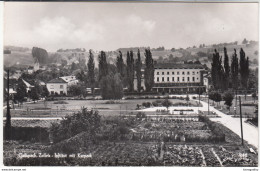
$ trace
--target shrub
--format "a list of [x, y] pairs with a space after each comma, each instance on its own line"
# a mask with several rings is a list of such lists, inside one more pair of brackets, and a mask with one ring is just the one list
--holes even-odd
[[50, 132], [52, 136], [55, 143], [65, 139], [67, 139], [78, 134], [82, 132], [88, 132], [90, 135], [95, 136], [96, 132], [99, 130], [100, 126], [100, 120], [101, 118], [97, 111], [90, 110], [90, 111], [83, 107], [82, 111], [80, 111], [70, 116], [66, 116], [60, 123], [52, 123], [51, 127], [50, 128]]
[[68, 102], [60, 100], [61, 101], [57, 101], [53, 103], [55, 104], [68, 104]]
[[147, 122], [144, 126], [144, 128], [148, 128], [146, 129], [151, 128], [152, 124], [149, 122]]

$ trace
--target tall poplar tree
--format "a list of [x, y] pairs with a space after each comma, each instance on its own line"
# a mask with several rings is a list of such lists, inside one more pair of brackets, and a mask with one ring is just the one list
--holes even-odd
[[137, 91], [140, 92], [141, 90], [141, 79], [142, 75], [141, 71], [142, 63], [140, 55], [140, 51], [139, 48], [137, 54], [136, 67], [136, 71], [137, 85]]
[[144, 75], [145, 83], [146, 91], [151, 91], [154, 84], [154, 63], [150, 49], [145, 49], [145, 63], [146, 69], [145, 67]]
[[118, 72], [118, 74], [119, 72], [122, 78], [124, 77], [124, 64], [123, 60], [122, 53], [123, 52], [119, 51], [119, 55], [117, 57], [116, 65]]
[[225, 72], [224, 76], [225, 82], [224, 81], [225, 86], [225, 90], [229, 88], [229, 84], [230, 80], [229, 81], [230, 77], [230, 73], [229, 58], [227, 52], [227, 50], [224, 46], [224, 71], [225, 69], [224, 74]]
[[220, 57], [219, 52], [218, 53], [216, 49], [215, 48], [215, 53], [213, 55], [213, 59], [212, 66], [211, 70], [212, 80], [213, 85], [216, 90], [221, 89], [223, 90], [224, 74], [224, 70], [222, 64], [222, 57]]
[[241, 47], [240, 52], [240, 68], [239, 72], [240, 70], [241, 81], [240, 79], [242, 87], [245, 89], [247, 89], [247, 86], [249, 74], [249, 63], [248, 59], [249, 60], [247, 56], [247, 59], [244, 51]]
[[101, 51], [101, 52], [98, 57], [99, 57], [99, 75], [98, 79], [99, 78], [98, 80], [100, 81], [102, 78], [103, 77], [107, 75], [108, 73], [108, 65], [106, 59], [106, 55], [104, 51]]
[[238, 86], [238, 71], [239, 73], [238, 68], [238, 60], [237, 56], [236, 49], [234, 49], [234, 52], [232, 56], [231, 68], [231, 72], [232, 88], [236, 90], [237, 90]]
[[94, 68], [95, 70], [94, 56], [91, 50], [89, 50], [89, 57], [87, 65], [88, 66], [88, 70], [87, 74], [88, 84], [90, 85], [92, 94], [93, 94], [94, 90], [95, 82], [95, 75]]
[[131, 93], [134, 89], [134, 64], [133, 51], [129, 51], [131, 52], [127, 52], [127, 72], [128, 88]]

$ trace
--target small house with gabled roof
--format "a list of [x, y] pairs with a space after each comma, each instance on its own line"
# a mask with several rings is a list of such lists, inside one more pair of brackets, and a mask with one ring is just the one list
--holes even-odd
[[67, 93], [68, 83], [62, 79], [60, 78], [56, 78], [58, 79], [53, 79], [46, 83], [47, 88], [51, 96], [52, 95], [56, 94], [61, 95], [67, 95]]

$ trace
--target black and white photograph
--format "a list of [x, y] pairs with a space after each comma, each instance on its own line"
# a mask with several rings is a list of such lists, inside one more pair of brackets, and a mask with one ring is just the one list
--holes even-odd
[[154, 166], [174, 169], [182, 167], [217, 167], [222, 168], [233, 167], [246, 168], [258, 170], [258, 149], [259, 145], [258, 116], [259, 16], [259, 2], [201, 2], [189, 1], [183, 2], [137, 1], [49, 2], [5, 2], [3, 5], [2, 80], [3, 112], [1, 146], [3, 147], [2, 168], [24, 168], [30, 166], [45, 167], [54, 170], [53, 166], [114, 167], [125, 167], [134, 166], [138, 168]]

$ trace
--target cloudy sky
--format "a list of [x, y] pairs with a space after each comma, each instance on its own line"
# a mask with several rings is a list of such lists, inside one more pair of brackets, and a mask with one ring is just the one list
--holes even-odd
[[42, 47], [50, 51], [55, 51], [60, 48], [82, 48], [98, 50], [115, 50], [122, 47], [128, 47], [147, 46], [154, 47], [163, 46], [166, 48], [177, 48], [198, 45], [203, 43], [208, 44], [237, 41], [242, 41], [243, 37], [249, 40], [258, 40], [258, 3], [100, 3], [72, 2], [61, 3], [57, 2], [53, 3], [49, 2], [5, 2], [4, 21], [4, 37], [5, 45], [10, 45], [21, 46], [30, 48], [34, 46]]

